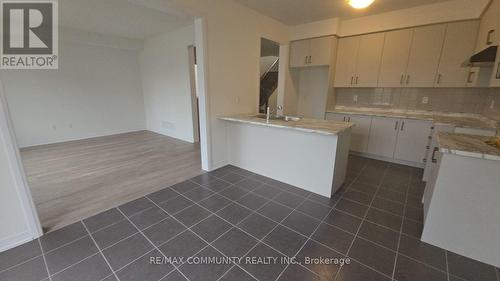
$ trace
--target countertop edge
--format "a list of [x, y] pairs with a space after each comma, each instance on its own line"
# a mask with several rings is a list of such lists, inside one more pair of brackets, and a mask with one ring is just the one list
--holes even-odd
[[349, 129], [353, 126], [352, 125], [334, 132], [316, 129], [310, 129], [301, 127], [289, 126], [278, 124], [260, 122], [249, 120], [244, 120], [240, 117], [222, 116], [217, 118], [220, 120], [234, 122], [249, 124], [257, 125], [258, 126], [269, 127], [299, 131], [308, 133], [312, 133], [330, 136], [334, 136], [340, 134]]
[[419, 114], [426, 115], [426, 113], [398, 113], [396, 112], [387, 114], [375, 112], [369, 112], [351, 111], [347, 109], [341, 109], [337, 110], [329, 110], [325, 111], [325, 114], [329, 113], [338, 114], [345, 114], [356, 115], [377, 117], [394, 118], [402, 118], [407, 119], [427, 121], [431, 121], [435, 124], [440, 125], [450, 125], [463, 128], [477, 129], [495, 131], [499, 131], [500, 127], [498, 126], [496, 127], [492, 125], [490, 126], [473, 126], [461, 124], [458, 122], [444, 122], [437, 120], [435, 116], [440, 116], [443, 118], [472, 118], [470, 117], [462, 117], [448, 116], [436, 114], [431, 115], [427, 116], [414, 116]]
[[[477, 151], [473, 151], [473, 149], [463, 149], [454, 147], [450, 147], [449, 145], [444, 144], [443, 138], [449, 137], [451, 138], [455, 135], [458, 137], [470, 137], [471, 139], [481, 137], [481, 136], [468, 135], [451, 133], [443, 133], [445, 132], [437, 134], [437, 139], [439, 150], [441, 153], [454, 155], [467, 157], [495, 161], [500, 161], [500, 154], [496, 155], [485, 152]], [[487, 146], [486, 142], [483, 146]], [[487, 137], [482, 137], [485, 138]]]

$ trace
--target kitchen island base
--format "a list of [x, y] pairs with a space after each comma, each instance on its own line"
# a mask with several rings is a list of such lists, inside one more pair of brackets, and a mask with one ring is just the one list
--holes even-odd
[[314, 132], [307, 132], [290, 128], [278, 128], [238, 122], [226, 122], [228, 142], [227, 148], [229, 163], [233, 165], [250, 171], [300, 188], [323, 196], [330, 197], [343, 185], [346, 175], [351, 131], [350, 127], [333, 134], [325, 134]]

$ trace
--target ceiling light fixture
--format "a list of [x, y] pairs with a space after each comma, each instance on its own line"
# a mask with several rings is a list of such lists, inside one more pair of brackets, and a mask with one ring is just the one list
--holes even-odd
[[349, 5], [356, 9], [362, 9], [366, 8], [372, 4], [375, 0], [346, 0]]

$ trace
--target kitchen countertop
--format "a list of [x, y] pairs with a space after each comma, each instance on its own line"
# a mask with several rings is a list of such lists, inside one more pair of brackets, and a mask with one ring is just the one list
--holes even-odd
[[477, 115], [471, 114], [449, 113], [439, 113], [420, 111], [390, 110], [367, 108], [337, 107], [333, 110], [327, 111], [327, 113], [334, 113], [372, 116], [383, 117], [403, 118], [408, 119], [427, 120], [432, 121], [436, 124], [452, 125], [458, 127], [494, 130], [499, 130], [499, 124], [492, 120]]
[[485, 143], [490, 137], [463, 134], [440, 132], [437, 135], [438, 146], [440, 150], [440, 152], [464, 156], [497, 161], [500, 161], [500, 149], [489, 145]]
[[353, 123], [341, 122], [333, 121], [329, 120], [311, 119], [303, 118], [298, 121], [271, 120], [267, 124], [266, 119], [259, 118], [255, 115], [233, 115], [231, 116], [223, 116], [218, 118], [221, 120], [251, 124], [270, 127], [291, 129], [305, 132], [322, 134], [325, 135], [336, 135], [350, 128], [354, 125]]

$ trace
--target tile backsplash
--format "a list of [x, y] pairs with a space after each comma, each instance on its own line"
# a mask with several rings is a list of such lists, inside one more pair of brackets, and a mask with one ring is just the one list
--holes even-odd
[[481, 114], [496, 120], [500, 121], [500, 88], [490, 88], [486, 89], [472, 88], [359, 88], [355, 89], [351, 88], [338, 88], [335, 92], [334, 102], [328, 102], [332, 105], [355, 107], [384, 108], [391, 109], [417, 110], [443, 112], [468, 113]]

